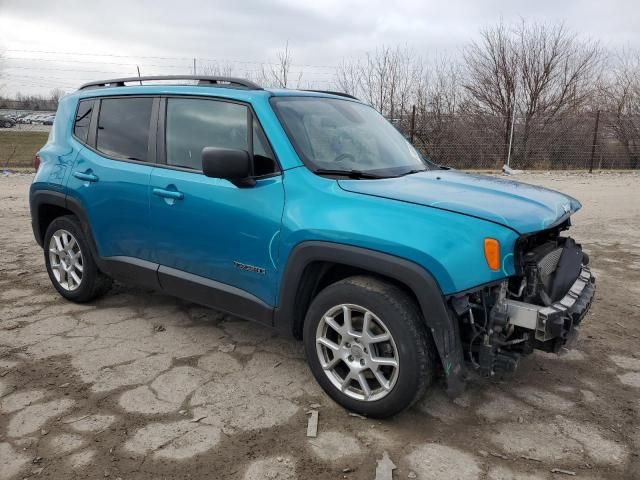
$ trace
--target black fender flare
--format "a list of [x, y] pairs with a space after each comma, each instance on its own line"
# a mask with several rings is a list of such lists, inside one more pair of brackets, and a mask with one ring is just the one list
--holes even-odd
[[452, 394], [460, 394], [464, 387], [464, 368], [463, 351], [456, 319], [452, 315], [438, 284], [430, 272], [414, 262], [392, 255], [373, 250], [349, 245], [320, 241], [306, 241], [297, 245], [290, 253], [282, 278], [278, 306], [274, 313], [274, 327], [291, 335], [294, 331], [296, 318], [296, 300], [299, 286], [306, 267], [314, 262], [328, 262], [341, 264], [361, 269], [396, 280], [407, 286], [413, 293], [417, 299], [427, 327], [431, 334], [437, 349], [448, 383], [448, 391]]
[[43, 205], [51, 205], [67, 209], [66, 208], [66, 195], [61, 192], [50, 190], [36, 190], [31, 192], [29, 200], [32, 229], [37, 243], [42, 247], [45, 232], [41, 231], [40, 218], [40, 210]]
[[66, 209], [75, 215], [79, 220], [84, 234], [89, 240], [89, 247], [94, 258], [100, 260], [90, 225], [83, 207], [79, 201], [61, 192], [51, 190], [41, 189], [32, 192], [30, 196], [30, 206], [33, 232], [37, 242], [41, 247], [42, 245], [45, 232], [41, 231], [39, 215], [40, 208], [45, 205], [54, 205]]

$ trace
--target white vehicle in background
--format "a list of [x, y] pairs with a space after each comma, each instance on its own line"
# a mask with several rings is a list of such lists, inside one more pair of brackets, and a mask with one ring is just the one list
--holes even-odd
[[23, 112], [15, 114], [14, 119], [16, 123], [31, 125], [52, 125], [55, 114], [52, 112]]

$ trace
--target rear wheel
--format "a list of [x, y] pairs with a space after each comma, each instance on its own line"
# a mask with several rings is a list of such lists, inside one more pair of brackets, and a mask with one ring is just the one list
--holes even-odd
[[72, 216], [62, 216], [53, 220], [47, 229], [43, 244], [46, 268], [53, 285], [62, 296], [74, 302], [86, 302], [103, 295], [111, 288], [112, 280], [98, 269], [90, 250], [85, 236], [76, 218]]
[[319, 293], [313, 301], [306, 316], [304, 328], [304, 339], [307, 356], [312, 372], [319, 383], [335, 401], [350, 410], [374, 417], [387, 417], [406, 409], [422, 396], [432, 380], [434, 367], [433, 350], [420, 313], [413, 299], [397, 286], [371, 277], [351, 277], [329, 286]]

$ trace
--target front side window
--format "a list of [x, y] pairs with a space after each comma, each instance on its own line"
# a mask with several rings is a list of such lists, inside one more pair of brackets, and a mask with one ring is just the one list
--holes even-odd
[[110, 98], [102, 99], [99, 114], [96, 149], [112, 157], [128, 160], [148, 161], [148, 145], [153, 97], [133, 97], [131, 98]]
[[[166, 141], [166, 164], [173, 166], [201, 171], [202, 167], [201, 155], [204, 147], [213, 147], [246, 150], [250, 150], [248, 134], [248, 107], [236, 103], [195, 98], [167, 98], [165, 135]], [[265, 136], [255, 120], [252, 127], [255, 176], [270, 174], [276, 171], [276, 164]]]
[[201, 153], [204, 148], [209, 146], [214, 147], [248, 150], [247, 121], [247, 107], [234, 103], [210, 100], [169, 98], [167, 102], [166, 121], [166, 161], [168, 165], [198, 170], [202, 169]]
[[88, 138], [89, 128], [91, 116], [93, 110], [94, 102], [93, 98], [86, 100], [81, 100], [78, 106], [74, 124], [74, 134], [82, 143], [86, 143]]
[[381, 115], [369, 106], [351, 101], [319, 97], [281, 97], [270, 100], [297, 152], [308, 167], [320, 174], [324, 169], [339, 172], [362, 172], [382, 176], [395, 176], [430, 168], [413, 146]]

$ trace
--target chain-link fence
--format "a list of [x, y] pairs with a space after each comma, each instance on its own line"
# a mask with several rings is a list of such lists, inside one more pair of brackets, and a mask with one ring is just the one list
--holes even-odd
[[513, 119], [486, 115], [440, 114], [413, 110], [409, 113], [391, 120], [427, 157], [439, 164], [464, 169], [481, 169], [496, 170], [508, 163], [512, 169], [529, 169], [561, 170], [640, 169], [640, 117], [621, 117], [612, 112], [590, 112], [577, 115], [565, 115], [546, 119], [517, 116]]
[[[575, 170], [640, 169], [640, 117], [621, 117], [612, 112], [592, 112], [550, 119], [532, 119], [516, 116], [511, 133], [511, 119], [485, 115], [451, 115], [437, 114], [413, 110], [391, 120], [425, 155], [436, 163], [462, 169], [500, 170], [507, 162], [512, 169]], [[0, 169], [32, 166], [35, 154], [47, 141], [51, 113], [34, 112], [22, 116], [22, 120], [8, 128], [0, 127]]]

